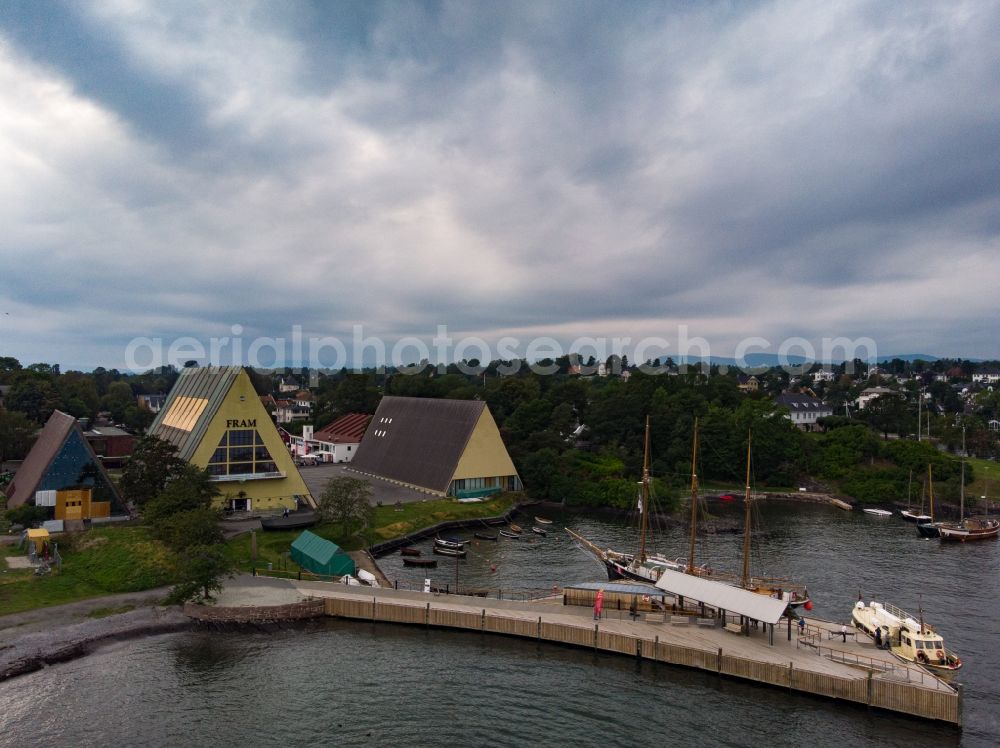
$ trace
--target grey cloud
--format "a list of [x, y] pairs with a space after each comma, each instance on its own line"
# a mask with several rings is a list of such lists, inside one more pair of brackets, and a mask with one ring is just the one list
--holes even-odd
[[[127, 168], [105, 151], [61, 167], [93, 173], [43, 238], [15, 245], [0, 238], [0, 259], [33, 260], [13, 267], [0, 297], [96, 322], [106, 313], [90, 289], [100, 288], [135, 315], [137, 334], [212, 334], [236, 322], [261, 334], [283, 335], [296, 323], [309, 330], [344, 334], [359, 319], [395, 334], [432, 335], [437, 324], [497, 335], [508, 329], [656, 329], [687, 320], [731, 341], [743, 334], [878, 335], [904, 348], [989, 356], [995, 345], [976, 300], [964, 298], [932, 325], [903, 296], [933, 278], [939, 303], [963, 293], [963, 277], [933, 258], [950, 253], [955, 260], [997, 249], [1000, 76], [990, 56], [999, 13], [992, 3], [837, 6], [831, 9], [779, 2], [752, 5], [674, 5], [391, 3], [224, 6], [243, 23], [241, 44], [259, 48], [261, 69], [280, 71], [273, 80], [252, 81], [233, 59], [201, 70], [199, 57], [162, 74], [142, 53], [143, 20], [113, 21], [105, 29], [71, 8], [0, 15], [0, 31], [19, 50], [72, 81], [77, 94], [120, 116], [130, 143]], [[167, 7], [157, 43], [182, 45], [189, 55], [228, 38], [222, 22], [173, 17]], [[868, 299], [874, 287], [889, 315], [853, 310], [844, 298]], [[87, 258], [77, 273], [64, 273], [66, 257]], [[232, 100], [232, 74], [250, 103]], [[294, 64], [275, 56], [275, 49], [293, 50]]]

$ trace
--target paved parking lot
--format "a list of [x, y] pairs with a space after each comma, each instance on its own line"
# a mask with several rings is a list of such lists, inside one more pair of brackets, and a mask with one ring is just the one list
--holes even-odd
[[372, 504], [380, 502], [385, 505], [394, 504], [398, 501], [403, 503], [435, 498], [425, 493], [391, 483], [380, 479], [363, 476], [348, 469], [346, 464], [341, 463], [298, 467], [301, 475], [314, 499], [318, 501], [328, 481], [333, 478], [344, 476], [366, 479], [373, 490]]

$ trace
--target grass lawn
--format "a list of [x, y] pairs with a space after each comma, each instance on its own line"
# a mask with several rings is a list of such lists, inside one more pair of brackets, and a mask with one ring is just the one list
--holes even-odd
[[[159, 542], [152, 539], [144, 527], [99, 527], [74, 536], [56, 536], [63, 562], [61, 571], [54, 567], [51, 574], [37, 578], [31, 570], [8, 570], [4, 560], [0, 575], [0, 612], [13, 613], [110, 594], [138, 591], [171, 584], [174, 580], [167, 551]], [[24, 554], [20, 549], [5, 546], [0, 551], [3, 556]]]
[[[175, 580], [168, 550], [142, 526], [103, 526], [75, 535], [55, 536], [63, 559], [62, 569], [45, 576], [35, 576], [32, 570], [12, 570], [7, 568], [4, 556], [23, 556], [25, 552], [13, 546], [0, 546], [0, 614], [13, 613], [117, 593], [132, 592], [173, 584]], [[373, 526], [362, 536], [345, 537], [339, 525], [323, 524], [312, 531], [335, 542], [346, 550], [356, 550], [445, 520], [495, 516], [505, 513], [516, 503], [516, 496], [506, 495], [482, 503], [464, 504], [448, 499], [404, 504], [398, 512], [394, 506], [375, 507]], [[256, 532], [258, 556], [255, 562], [250, 560], [250, 534], [244, 534], [227, 543], [227, 553], [241, 571], [265, 567], [269, 561], [274, 568], [295, 571], [299, 568], [284, 555], [300, 531]], [[95, 611], [93, 615], [108, 615], [123, 611], [115, 607]]]
[[973, 467], [975, 480], [966, 487], [966, 497], [977, 502], [981, 496], [986, 495], [994, 502], [1000, 495], [1000, 463], [988, 460], [973, 458], [968, 458], [967, 463]]

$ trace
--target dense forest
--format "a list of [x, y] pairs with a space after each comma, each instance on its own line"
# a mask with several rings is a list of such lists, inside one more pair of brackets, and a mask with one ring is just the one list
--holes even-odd
[[[814, 393], [832, 403], [848, 403], [866, 386], [885, 384], [878, 376], [851, 377], [842, 365], [831, 382], [816, 382], [775, 369], [759, 373], [759, 390], [741, 391], [737, 374], [694, 368], [683, 372], [669, 362], [652, 364], [645, 373], [622, 359], [607, 361], [608, 376], [574, 376], [569, 359], [555, 359], [502, 375], [512, 362], [463, 362], [463, 366], [426, 367], [416, 374], [391, 370], [313, 372], [314, 422], [318, 428], [344, 412], [374, 412], [382, 394], [486, 400], [525, 484], [533, 497], [626, 508], [633, 506], [641, 468], [644, 420], [651, 417], [651, 465], [660, 499], [681, 496], [690, 480], [692, 437], [697, 418], [700, 446], [697, 470], [702, 485], [739, 487], [743, 482], [748, 432], [753, 434], [753, 476], [757, 486], [792, 489], [800, 486], [837, 491], [864, 502], [904, 501], [910, 489], [917, 496], [929, 463], [933, 465], [936, 495], [950, 500], [959, 494], [959, 460], [953, 455], [965, 429], [970, 453], [996, 458], [997, 438], [985, 425], [1000, 412], [1000, 393], [989, 389], [977, 394], [971, 410], [939, 372], [951, 370], [958, 378], [965, 372], [954, 362], [890, 362], [885, 369], [908, 367], [913, 378], [906, 384], [891, 383], [900, 396], [881, 398], [869, 409], [821, 419], [818, 432], [806, 433], [794, 427], [772, 398], [786, 389]], [[102, 414], [140, 434], [154, 416], [136, 403], [136, 395], [168, 392], [179, 374], [172, 366], [136, 375], [98, 368], [92, 372], [60, 372], [59, 367], [37, 363], [23, 368], [14, 358], [0, 358], [0, 385], [6, 385], [5, 409], [0, 410], [0, 460], [22, 458], [40, 427], [56, 407], [81, 419]], [[290, 372], [250, 371], [257, 391], [269, 395]], [[917, 390], [924, 397], [921, 427], [934, 433], [934, 441], [917, 441]], [[309, 382], [309, 372], [295, 372], [300, 382]], [[969, 465], [965, 482], [975, 478]], [[551, 373], [535, 373], [546, 366]]]

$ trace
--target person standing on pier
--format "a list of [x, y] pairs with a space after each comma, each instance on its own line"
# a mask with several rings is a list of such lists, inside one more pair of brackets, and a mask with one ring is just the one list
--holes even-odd
[[875, 640], [875, 645], [877, 649], [881, 649], [883, 643], [882, 639], [881, 628], [876, 628], [875, 633], [874, 642]]
[[843, 642], [846, 643], [847, 632], [847, 628], [846, 625], [842, 625], [840, 633], [841, 633], [843, 638]]
[[603, 609], [604, 589], [599, 589], [595, 599], [594, 610], [594, 620], [599, 620], [601, 617], [602, 607]]

